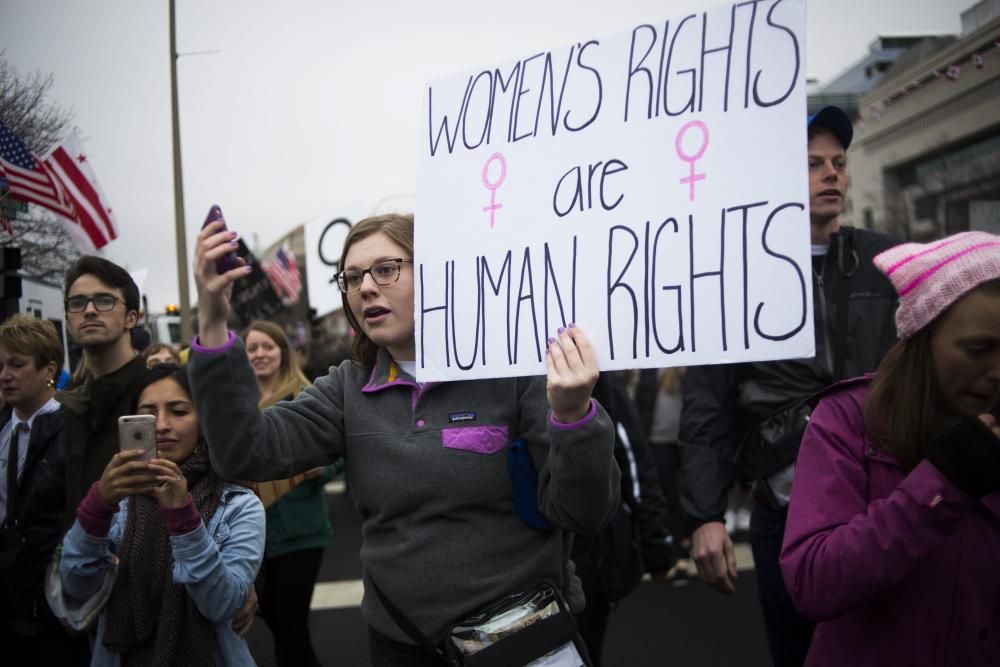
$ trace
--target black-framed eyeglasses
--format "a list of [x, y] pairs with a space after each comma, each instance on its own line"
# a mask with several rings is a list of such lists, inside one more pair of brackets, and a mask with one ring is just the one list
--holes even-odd
[[361, 289], [365, 274], [370, 274], [376, 285], [385, 286], [398, 281], [402, 263], [412, 264], [414, 260], [401, 258], [392, 258], [379, 261], [363, 271], [354, 269], [343, 271], [334, 276], [341, 291], [345, 293], [357, 292]]
[[118, 302], [124, 303], [123, 300], [111, 294], [101, 293], [90, 297], [81, 295], [69, 297], [65, 299], [65, 307], [67, 312], [72, 313], [77, 313], [84, 312], [89, 304], [93, 303], [96, 310], [100, 312], [105, 312], [113, 310]]

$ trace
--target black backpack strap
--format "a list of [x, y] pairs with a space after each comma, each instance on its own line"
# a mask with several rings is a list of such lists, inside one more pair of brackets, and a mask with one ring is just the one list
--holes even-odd
[[835, 283], [834, 294], [836, 319], [835, 323], [833, 356], [834, 360], [834, 381], [840, 381], [845, 379], [846, 367], [846, 354], [848, 318], [848, 304], [849, 280], [859, 268], [860, 258], [855, 248], [853, 236], [849, 228], [842, 228], [838, 237], [838, 255], [837, 259], [839, 274]]
[[419, 630], [388, 598], [377, 585], [369, 574], [368, 580], [384, 608], [389, 615], [398, 626], [402, 630], [419, 646], [440, 659], [442, 664], [450, 664], [441, 649], [433, 644], [430, 639]]

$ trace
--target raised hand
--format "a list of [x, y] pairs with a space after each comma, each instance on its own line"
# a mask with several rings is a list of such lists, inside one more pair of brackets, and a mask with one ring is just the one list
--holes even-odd
[[242, 258], [237, 258], [238, 267], [221, 274], [217, 273], [216, 262], [236, 248], [236, 233], [225, 229], [225, 222], [221, 220], [207, 224], [199, 233], [196, 240], [193, 265], [199, 300], [199, 340], [204, 346], [212, 347], [224, 344], [227, 338], [226, 322], [230, 309], [230, 299], [233, 283], [250, 272], [250, 268]]
[[149, 468], [147, 462], [140, 459], [144, 452], [136, 449], [128, 449], [115, 454], [106, 467], [98, 483], [98, 492], [103, 502], [108, 505], [116, 505], [124, 498], [130, 495], [150, 493], [158, 484], [154, 474]]
[[592, 347], [580, 328], [573, 323], [565, 328], [561, 328], [556, 338], [550, 338], [546, 355], [547, 377], [547, 397], [554, 418], [561, 423], [574, 423], [586, 416], [590, 409], [591, 394], [599, 375], [595, 356]]

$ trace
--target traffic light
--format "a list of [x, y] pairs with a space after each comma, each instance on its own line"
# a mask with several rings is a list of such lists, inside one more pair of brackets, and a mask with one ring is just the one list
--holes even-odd
[[19, 312], [20, 299], [22, 295], [22, 285], [21, 278], [18, 272], [22, 265], [20, 248], [7, 246], [0, 249], [0, 304], [2, 304], [2, 319], [5, 320]]
[[7, 299], [18, 299], [22, 296], [21, 279], [18, 272], [21, 267], [21, 249], [18, 247], [8, 247], [2, 247], [2, 253], [0, 253], [0, 298]]

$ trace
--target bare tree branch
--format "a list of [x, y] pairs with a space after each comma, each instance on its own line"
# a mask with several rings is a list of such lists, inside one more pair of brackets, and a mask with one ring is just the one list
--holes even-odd
[[[38, 71], [23, 75], [5, 60], [0, 51], [0, 124], [8, 128], [24, 141], [36, 155], [43, 155], [64, 136], [72, 121], [72, 112], [57, 106], [46, 99], [55, 79]], [[2, 197], [0, 202], [12, 224], [13, 234], [0, 233], [0, 246], [19, 246], [22, 251], [22, 275], [52, 284], [60, 283], [67, 266], [81, 255], [70, 236], [54, 216], [43, 208], [32, 205], [25, 206], [9, 197]]]

